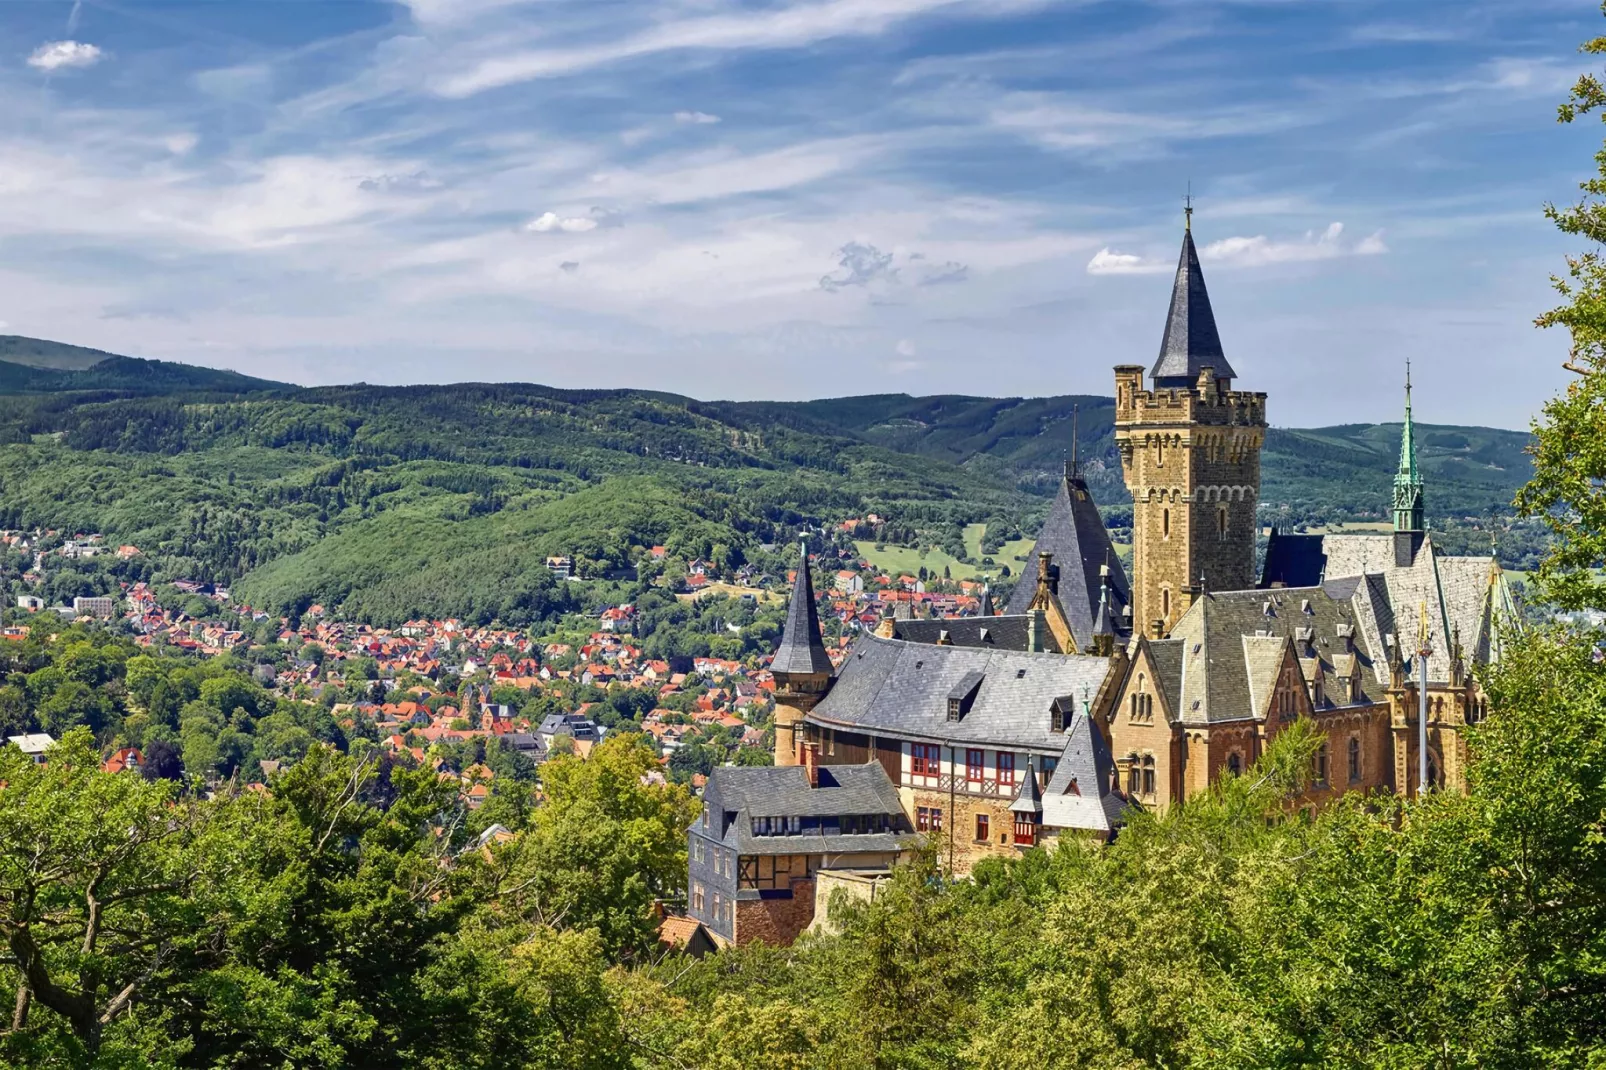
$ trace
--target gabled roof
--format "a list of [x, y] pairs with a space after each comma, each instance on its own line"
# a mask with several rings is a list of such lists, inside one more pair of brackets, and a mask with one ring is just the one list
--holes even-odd
[[[957, 646], [928, 646], [861, 634], [839, 671], [833, 688], [805, 719], [808, 723], [903, 738], [998, 746], [1055, 754], [1063, 748], [1063, 735], [1053, 729], [1052, 703], [1066, 696], [1096, 695], [1110, 670], [1111, 660], [1103, 657], [975, 649]], [[957, 723], [947, 720], [947, 695], [971, 671], [980, 671], [984, 676], [969, 711]]]
[[[956, 646], [987, 649], [1026, 651], [1028, 647], [1028, 616], [1016, 615], [926, 619], [894, 619], [893, 638], [919, 644], [933, 645], [941, 641], [945, 632], [947, 642]], [[1057, 650], [1057, 643], [1050, 629], [1040, 629], [1039, 637], [1045, 650]]]
[[770, 668], [773, 673], [831, 674], [832, 666], [824, 646], [805, 547], [801, 552], [782, 636]]
[[1160, 353], [1150, 375], [1156, 388], [1193, 386], [1204, 366], [1212, 367], [1218, 379], [1236, 378], [1236, 374], [1225, 357], [1190, 228], [1185, 231]]
[[[1195, 602], [1173, 628], [1171, 640], [1147, 644], [1168, 697], [1166, 655], [1180, 662], [1180, 720], [1186, 723], [1229, 721], [1264, 716], [1289, 642], [1295, 642], [1297, 659], [1303, 658], [1302, 673], [1309, 680], [1318, 669], [1329, 677], [1338, 675], [1336, 657], [1350, 653], [1350, 641], [1362, 674], [1357, 703], [1368, 704], [1384, 701], [1388, 682], [1387, 653], [1378, 623], [1377, 593], [1369, 578], [1351, 577], [1313, 587], [1207, 593]], [[1350, 704], [1347, 695], [1327, 694], [1323, 708]]]
[[1108, 564], [1112, 603], [1110, 617], [1116, 628], [1125, 628], [1120, 610], [1130, 602], [1128, 582], [1108, 532], [1084, 480], [1068, 469], [1006, 609], [1008, 615], [1025, 615], [1038, 588], [1039, 553], [1050, 553], [1059, 576], [1055, 592], [1079, 650], [1090, 651], [1102, 586], [1101, 568]]

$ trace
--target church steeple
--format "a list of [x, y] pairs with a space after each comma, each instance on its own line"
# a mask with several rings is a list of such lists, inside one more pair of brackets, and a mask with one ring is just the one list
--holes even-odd
[[1150, 375], [1156, 389], [1192, 387], [1204, 367], [1213, 367], [1217, 380], [1232, 380], [1236, 374], [1225, 357], [1191, 230], [1191, 199], [1186, 210], [1186, 226], [1160, 353]]
[[1405, 407], [1399, 466], [1393, 485], [1394, 528], [1396, 532], [1419, 532], [1425, 529], [1423, 482], [1417, 463], [1412, 412], [1409, 362], [1407, 362], [1405, 390]]

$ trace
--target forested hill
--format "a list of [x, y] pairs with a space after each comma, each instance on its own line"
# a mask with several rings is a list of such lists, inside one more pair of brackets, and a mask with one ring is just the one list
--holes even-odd
[[[1039, 494], [1051, 494], [1071, 448], [1072, 410], [1076, 406], [1081, 465], [1095, 495], [1103, 505], [1127, 501], [1113, 439], [1114, 400], [1108, 397], [989, 398], [958, 396], [879, 395], [794, 403], [732, 403], [730, 408], [803, 428], [833, 431], [901, 451], [938, 459], [1006, 480]], [[1263, 503], [1289, 505], [1297, 520], [1385, 513], [1399, 455], [1400, 423], [1347, 425], [1312, 429], [1271, 428], [1263, 456]], [[1481, 427], [1418, 424], [1419, 459], [1429, 485], [1428, 509], [1436, 517], [1486, 516], [1491, 506], [1504, 509], [1531, 472], [1527, 433]]]
[[[884, 396], [791, 403], [707, 402], [643, 390], [567, 391], [523, 384], [298, 388], [209, 369], [104, 356], [88, 366], [40, 368], [0, 361], [0, 525], [100, 532], [141, 549], [140, 578], [187, 578], [232, 583], [238, 596], [279, 611], [321, 602], [333, 612], [390, 624], [422, 614], [517, 622], [546, 616], [556, 596], [543, 557], [572, 554], [589, 576], [624, 569], [652, 545], [665, 544], [675, 560], [710, 559], [724, 569], [765, 556], [761, 547], [789, 541], [799, 530], [874, 512], [890, 521], [881, 537], [964, 551], [964, 525], [1028, 534], [1041, 515], [1070, 445], [1071, 405], [1078, 404], [1082, 466], [1118, 528], [1125, 499], [1110, 431], [1111, 401], [1105, 398], [1002, 399]], [[1397, 455], [1397, 425], [1272, 432], [1266, 456], [1266, 499], [1291, 523], [1382, 512]], [[1479, 428], [1423, 428], [1430, 511], [1475, 516], [1506, 504], [1526, 476], [1525, 435]]]

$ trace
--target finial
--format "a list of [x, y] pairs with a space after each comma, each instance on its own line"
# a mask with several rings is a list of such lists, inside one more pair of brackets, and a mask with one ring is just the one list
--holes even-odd
[[1190, 178], [1185, 199], [1185, 230], [1191, 232], [1191, 218], [1193, 213], [1193, 209], [1191, 201], [1191, 180]]

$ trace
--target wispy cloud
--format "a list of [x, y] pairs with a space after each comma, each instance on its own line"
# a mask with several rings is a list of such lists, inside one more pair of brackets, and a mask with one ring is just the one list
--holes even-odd
[[46, 71], [54, 71], [64, 69], [86, 68], [95, 65], [103, 58], [103, 51], [96, 45], [70, 40], [42, 44], [26, 60], [29, 66]]
[[826, 0], [814, 3], [795, 3], [761, 11], [672, 19], [617, 41], [585, 47], [533, 49], [480, 60], [464, 72], [441, 79], [437, 89], [447, 97], [461, 97], [520, 82], [573, 74], [618, 61], [668, 52], [697, 49], [718, 51], [799, 48], [834, 38], [878, 35], [907, 20], [930, 14], [979, 17], [1024, 11], [1040, 5], [1043, 0]]
[[699, 111], [690, 111], [682, 110], [675, 113], [674, 118], [678, 123], [703, 125], [716, 124], [722, 121], [720, 116]]
[[1350, 243], [1343, 239], [1344, 228], [1342, 223], [1334, 222], [1320, 232], [1308, 232], [1302, 237], [1294, 240], [1274, 241], [1263, 235], [1248, 237], [1231, 237], [1208, 243], [1199, 250], [1201, 260], [1235, 266], [1259, 266], [1282, 263], [1322, 260], [1351, 255], [1377, 255], [1388, 251], [1379, 230], [1358, 242]]
[[[1345, 241], [1343, 223], [1335, 222], [1320, 231], [1311, 231], [1298, 238], [1274, 241], [1264, 235], [1228, 237], [1208, 243], [1198, 249], [1201, 261], [1236, 267], [1254, 267], [1275, 264], [1333, 259], [1338, 257], [1379, 255], [1388, 252], [1381, 229], [1356, 242]], [[1100, 249], [1087, 263], [1086, 272], [1091, 275], [1133, 275], [1166, 273], [1175, 270], [1175, 260], [1118, 252], [1107, 246]]]

